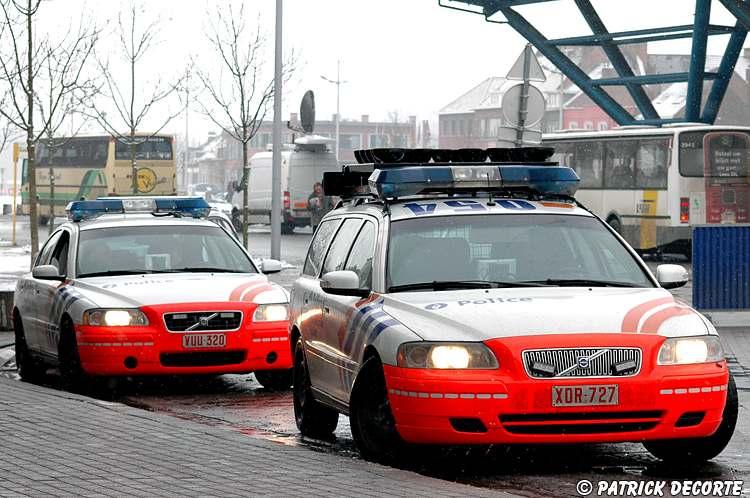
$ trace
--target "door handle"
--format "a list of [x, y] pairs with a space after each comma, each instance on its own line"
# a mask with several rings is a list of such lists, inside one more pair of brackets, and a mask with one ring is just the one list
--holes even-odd
[[323, 309], [326, 314], [330, 313], [330, 310], [328, 306], [324, 306]]

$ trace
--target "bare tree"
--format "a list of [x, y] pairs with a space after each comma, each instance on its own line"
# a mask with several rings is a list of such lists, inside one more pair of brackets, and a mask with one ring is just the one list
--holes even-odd
[[[47, 132], [53, 121], [63, 116], [65, 112], [65, 101], [79, 89], [82, 73], [96, 40], [96, 28], [82, 27], [76, 32], [68, 32], [61, 40], [53, 42], [49, 39], [37, 40], [33, 33], [33, 22], [39, 11], [41, 0], [0, 0], [0, 8], [2, 12], [2, 40], [9, 39], [11, 43], [9, 53], [0, 55], [0, 82], [5, 87], [0, 98], [0, 114], [26, 135], [31, 235], [31, 249], [34, 254], [39, 250], [36, 172], [35, 163], [36, 156], [35, 147], [38, 139]], [[41, 114], [41, 100], [37, 98], [37, 79], [50, 56], [55, 58], [54, 69], [46, 74], [50, 88], [50, 100], [44, 99], [49, 105]], [[35, 118], [41, 115], [39, 127], [35, 127]]]
[[[146, 86], [138, 73], [139, 64], [156, 43], [155, 35], [158, 31], [158, 19], [145, 23], [144, 20], [149, 18], [142, 5], [131, 2], [126, 15], [119, 13], [117, 30], [120, 44], [120, 53], [127, 65], [128, 77], [126, 83], [121, 83], [124, 79], [113, 73], [110, 61], [97, 58], [98, 66], [104, 82], [100, 93], [107, 103], [97, 102], [92, 106], [93, 114], [98, 123], [121, 143], [127, 144], [129, 151], [129, 158], [132, 168], [132, 189], [134, 194], [138, 194], [138, 184], [137, 147], [155, 136], [182, 111], [182, 107], [175, 111], [162, 109], [173, 95], [179, 96], [179, 90], [183, 84], [184, 75], [174, 81], [166, 83], [159, 78], [152, 84], [147, 84], [152, 90], [143, 96], [139, 94]], [[158, 126], [148, 135], [137, 134], [144, 123], [154, 112], [161, 117]], [[107, 108], [114, 108], [114, 113], [107, 113]]]
[[[274, 90], [272, 75], [265, 81], [263, 67], [265, 39], [260, 29], [250, 30], [245, 22], [244, 5], [236, 12], [230, 5], [228, 10], [222, 6], [206, 17], [213, 20], [206, 35], [217, 56], [221, 69], [216, 73], [199, 68], [194, 72], [205, 90], [206, 97], [199, 101], [203, 113], [208, 117], [228, 135], [239, 143], [242, 149], [242, 174], [239, 188], [243, 193], [242, 227], [243, 243], [247, 248], [248, 212], [248, 143], [258, 132], [273, 100]], [[284, 78], [288, 80], [294, 68], [293, 54], [284, 65]]]

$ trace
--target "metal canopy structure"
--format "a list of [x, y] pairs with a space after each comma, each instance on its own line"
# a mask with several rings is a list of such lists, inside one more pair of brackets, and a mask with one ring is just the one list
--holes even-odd
[[[710, 25], [712, 0], [695, 0], [695, 24], [616, 32], [609, 32], [590, 0], [573, 0], [590, 29], [591, 34], [557, 39], [548, 39], [522, 15], [514, 7], [558, 1], [550, 0], [438, 0], [440, 6], [483, 15], [488, 22], [499, 22], [491, 18], [497, 14], [503, 15], [507, 23], [530, 42], [566, 76], [620, 125], [661, 125], [673, 122], [698, 122], [712, 124], [716, 118], [750, 27], [750, 0], [718, 0], [736, 19], [734, 26]], [[691, 60], [688, 72], [636, 75], [627, 61], [620, 47], [624, 45], [692, 38]], [[664, 118], [659, 116], [644, 86], [675, 83], [687, 82], [687, 94], [684, 118]], [[566, 46], [599, 46], [608, 58], [616, 77], [593, 79], [560, 49]], [[705, 71], [707, 41], [709, 36], [729, 35], [729, 40], [716, 72]], [[641, 115], [634, 116], [604, 89], [613, 86], [625, 87]], [[702, 106], [705, 81], [712, 82], [707, 98]]]

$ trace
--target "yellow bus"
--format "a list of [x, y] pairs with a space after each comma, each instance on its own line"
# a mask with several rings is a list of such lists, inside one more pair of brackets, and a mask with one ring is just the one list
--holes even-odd
[[[37, 200], [39, 204], [40, 222], [45, 225], [51, 216], [65, 216], [65, 208], [71, 200], [92, 199], [102, 196], [112, 196], [133, 195], [132, 174], [129, 144], [110, 136], [89, 136], [85, 137], [62, 137], [54, 139], [54, 143], [61, 145], [50, 148], [42, 139], [36, 145], [36, 170]], [[176, 195], [176, 165], [174, 149], [174, 140], [172, 136], [143, 134], [136, 137], [137, 185], [137, 195]], [[27, 166], [24, 160], [21, 194], [21, 214], [29, 214], [28, 178]], [[52, 183], [55, 188], [50, 196]]]

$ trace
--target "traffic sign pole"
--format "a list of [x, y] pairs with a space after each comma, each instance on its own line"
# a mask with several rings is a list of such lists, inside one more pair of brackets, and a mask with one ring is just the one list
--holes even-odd
[[527, 113], [530, 82], [530, 70], [532, 53], [531, 45], [527, 44], [524, 51], [523, 72], [523, 85], [520, 99], [518, 125], [516, 140], [516, 146], [519, 147], [523, 146], [523, 138], [526, 122]]

